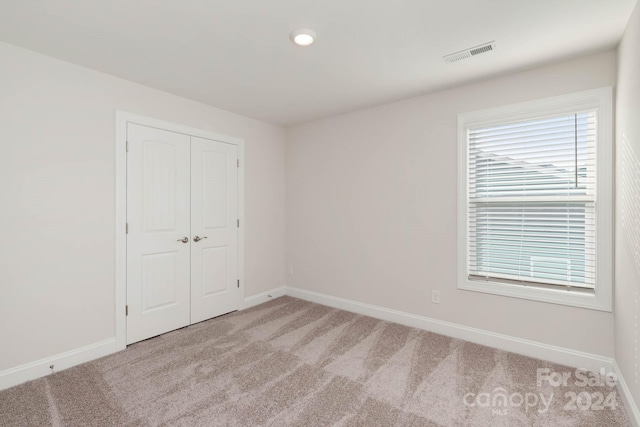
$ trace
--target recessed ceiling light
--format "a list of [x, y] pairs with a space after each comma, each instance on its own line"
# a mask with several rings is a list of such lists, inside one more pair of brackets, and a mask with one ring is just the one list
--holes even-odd
[[316, 35], [314, 31], [307, 29], [298, 29], [293, 31], [290, 35], [291, 40], [296, 44], [302, 46], [306, 46], [310, 45], [314, 42]]

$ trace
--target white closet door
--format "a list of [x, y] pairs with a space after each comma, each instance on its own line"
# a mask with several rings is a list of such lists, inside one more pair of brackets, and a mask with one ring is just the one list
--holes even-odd
[[133, 124], [127, 126], [128, 151], [127, 162], [127, 302], [128, 306], [127, 329], [127, 343], [131, 343], [188, 325], [190, 321], [190, 155], [190, 136]]
[[238, 275], [238, 191], [237, 146], [216, 141], [192, 137], [191, 154], [191, 228], [192, 232], [191, 255], [191, 324], [233, 311], [238, 309], [239, 300]]

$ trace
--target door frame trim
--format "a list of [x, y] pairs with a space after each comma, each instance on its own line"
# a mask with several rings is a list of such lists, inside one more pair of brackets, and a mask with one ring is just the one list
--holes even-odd
[[123, 111], [116, 109], [116, 130], [115, 153], [116, 166], [115, 177], [115, 282], [115, 339], [118, 350], [126, 348], [126, 318], [125, 307], [127, 303], [126, 296], [127, 249], [126, 232], [127, 190], [127, 156], [126, 152], [127, 132], [127, 124], [131, 123], [221, 142], [236, 145], [238, 149], [238, 158], [240, 162], [238, 169], [238, 217], [240, 224], [238, 231], [238, 277], [240, 281], [240, 290], [237, 303], [238, 309], [242, 309], [242, 303], [244, 299], [244, 277], [245, 223], [245, 143], [243, 139], [174, 123]]

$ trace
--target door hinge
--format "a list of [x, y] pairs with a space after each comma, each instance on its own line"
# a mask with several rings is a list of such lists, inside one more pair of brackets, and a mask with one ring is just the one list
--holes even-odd
[[237, 167], [241, 166], [240, 165], [239, 159], [237, 159]]
[[128, 223], [126, 223], [126, 234], [128, 234]]
[[240, 226], [240, 222], [238, 218], [237, 220], [237, 226], [239, 229]]
[[125, 313], [127, 317], [128, 315], [128, 305], [126, 305], [125, 309]]
[[237, 281], [237, 286], [239, 289], [240, 283], [239, 278]]
[[126, 152], [130, 151], [129, 150], [129, 143], [130, 142], [126, 141]]

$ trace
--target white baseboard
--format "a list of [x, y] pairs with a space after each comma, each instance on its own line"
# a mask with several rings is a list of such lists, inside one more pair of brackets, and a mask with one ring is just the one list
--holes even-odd
[[285, 295], [286, 287], [282, 286], [277, 288], [254, 295], [244, 299], [243, 304], [241, 310], [247, 309], [260, 304], [264, 303], [268, 301]]
[[634, 427], [640, 427], [640, 411], [634, 400], [630, 390], [617, 363], [614, 361], [613, 367], [617, 378], [617, 387], [622, 399], [630, 419]]
[[[111, 338], [106, 340], [92, 344], [66, 352], [26, 364], [5, 370], [0, 373], [0, 390], [4, 389], [57, 372], [64, 370], [69, 368], [113, 353], [121, 350], [125, 347], [118, 345], [115, 338]], [[54, 365], [53, 371], [49, 366]]]
[[613, 369], [613, 358], [606, 357], [501, 334], [417, 315], [318, 293], [291, 287], [286, 287], [286, 295], [344, 310], [429, 331], [483, 345], [576, 368], [581, 368], [597, 372], [603, 368], [610, 373]]

